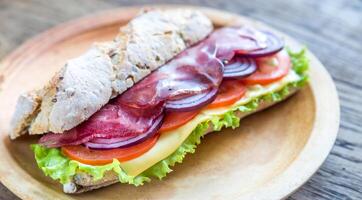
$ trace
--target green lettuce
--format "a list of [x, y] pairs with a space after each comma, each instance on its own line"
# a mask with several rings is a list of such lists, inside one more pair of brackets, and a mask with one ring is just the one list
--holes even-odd
[[305, 85], [305, 84], [308, 80], [308, 74], [307, 74], [309, 67], [309, 60], [307, 57], [306, 53], [307, 49], [305, 48], [304, 48], [298, 52], [293, 52], [288, 48], [287, 47], [287, 51], [291, 59], [292, 65], [293, 70], [301, 77], [300, 81], [292, 84], [296, 84], [292, 86], [297, 87], [301, 87]]
[[187, 153], [194, 153], [197, 145], [200, 144], [202, 138], [208, 129], [211, 122], [214, 131], [219, 131], [223, 128], [231, 128], [235, 129], [239, 126], [240, 120], [236, 115], [236, 112], [251, 112], [258, 108], [260, 102], [265, 101], [271, 101], [273, 102], [282, 100], [288, 95], [290, 90], [294, 88], [298, 88], [304, 85], [308, 79], [307, 71], [309, 66], [307, 57], [306, 56], [306, 48], [298, 52], [292, 52], [288, 50], [289, 56], [290, 54], [293, 70], [302, 78], [298, 81], [290, 83], [278, 91], [270, 93], [252, 100], [246, 104], [234, 108], [220, 116], [214, 116], [212, 119], [199, 124], [177, 150], [166, 158], [151, 167], [139, 175], [137, 176], [130, 176], [122, 169], [118, 160], [114, 159], [112, 163], [106, 165], [98, 166], [87, 165], [65, 157], [58, 148], [47, 148], [37, 144], [32, 145], [31, 147], [35, 154], [35, 158], [39, 168], [48, 176], [55, 180], [59, 180], [62, 184], [70, 182], [75, 174], [78, 172], [84, 172], [92, 176], [94, 180], [102, 179], [106, 171], [112, 170], [118, 174], [119, 180], [122, 183], [132, 184], [136, 186], [142, 185], [146, 182], [150, 182], [152, 177], [161, 179], [173, 170], [170, 168], [177, 163], [182, 163], [183, 160]]
[[125, 171], [120, 167], [120, 163], [118, 160], [114, 159], [112, 163], [100, 166], [94, 166], [80, 163], [74, 160], [71, 160], [64, 156], [58, 148], [47, 148], [38, 144], [34, 144], [30, 146], [34, 152], [36, 161], [39, 168], [43, 171], [45, 175], [49, 176], [55, 180], [59, 180], [60, 183], [64, 184], [70, 182], [74, 175], [79, 171], [84, 172], [92, 176], [94, 180], [102, 179], [106, 171], [114, 170], [118, 175], [120, 183], [127, 183], [132, 184], [137, 186], [150, 181], [149, 177], [139, 176], [136, 177], [127, 175]]
[[174, 166], [177, 163], [182, 163], [182, 162], [184, 158], [187, 153], [194, 153], [197, 145], [200, 144], [202, 138], [206, 132], [206, 131], [209, 127], [209, 124], [207, 120], [206, 122], [200, 123], [192, 132], [179, 148], [173, 153], [165, 159], [157, 163], [153, 166], [151, 167], [141, 174], [141, 176], [154, 177], [158, 177], [156, 178], [161, 179], [167, 175], [167, 173], [171, 172], [172, 171], [170, 167]]

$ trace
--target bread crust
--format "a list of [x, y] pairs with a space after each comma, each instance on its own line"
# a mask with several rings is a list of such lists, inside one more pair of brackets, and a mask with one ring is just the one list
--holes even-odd
[[33, 115], [36, 115], [39, 107], [40, 106], [41, 98], [36, 92], [37, 91], [30, 91], [30, 92], [22, 94], [18, 99], [18, 103], [17, 103], [13, 117], [10, 123], [10, 127], [12, 131], [12, 134], [10, 134], [10, 138], [13, 139], [25, 133], [29, 125], [31, 120], [36, 116]]
[[[63, 185], [63, 191], [66, 193], [80, 193], [107, 186], [115, 183], [119, 182], [118, 175], [113, 171], [107, 171], [102, 179], [94, 181], [92, 176], [88, 174], [81, 172], [76, 174], [73, 178], [72, 182], [71, 182], [67, 184]], [[279, 102], [267, 102], [265, 101], [260, 103], [257, 109], [251, 112], [242, 112], [238, 111], [237, 116], [241, 119], [247, 116], [252, 114], [263, 110]], [[282, 100], [284, 100], [296, 93], [299, 89], [297, 88], [293, 88], [295, 89], [291, 89], [289, 94]], [[210, 122], [208, 130], [207, 129], [206, 134], [213, 132], [213, 126], [211, 122]]]
[[12, 140], [28, 131], [31, 134], [43, 134], [48, 132], [61, 133], [74, 127], [87, 119], [102, 107], [112, 98], [122, 93], [156, 69], [164, 64], [186, 48], [206, 37], [214, 29], [211, 21], [199, 11], [189, 10], [179, 10], [156, 10], [144, 13], [135, 18], [122, 28], [114, 41], [94, 45], [85, 53], [79, 57], [67, 61], [65, 65], [52, 79], [45, 87], [35, 92], [22, 95], [18, 100], [15, 114], [13, 115], [10, 136]]

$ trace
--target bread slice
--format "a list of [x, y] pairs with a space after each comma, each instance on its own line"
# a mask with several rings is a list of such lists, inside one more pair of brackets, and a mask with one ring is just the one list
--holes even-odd
[[37, 93], [36, 91], [31, 91], [29, 92], [21, 95], [18, 99], [15, 113], [14, 114], [10, 124], [11, 133], [10, 135], [11, 139], [14, 139], [19, 136], [26, 133], [27, 131], [28, 124], [30, 124], [32, 119], [34, 119], [41, 102], [41, 98], [40, 97]]
[[10, 137], [13, 139], [25, 133], [34, 134], [43, 134], [48, 132], [61, 133], [74, 127], [87, 119], [108, 102], [112, 98], [120, 94], [188, 47], [204, 38], [214, 29], [210, 20], [200, 12], [192, 10], [155, 10], [143, 13], [129, 22], [126, 26], [122, 27], [118, 35], [113, 41], [94, 45], [85, 53], [77, 58], [67, 61], [65, 65], [44, 88], [21, 95], [18, 100], [11, 124]]
[[[92, 176], [88, 174], [81, 172], [77, 173], [73, 178], [73, 180], [69, 183], [63, 185], [63, 191], [66, 193], [80, 193], [88, 191], [106, 186], [119, 182], [118, 175], [113, 171], [107, 171], [102, 179], [94, 181]], [[263, 101], [259, 104], [258, 108], [251, 112], [243, 112], [237, 111], [237, 115], [240, 119], [252, 114], [258, 112], [267, 108], [277, 103], [278, 102], [272, 101]], [[298, 91], [299, 88], [294, 88], [289, 91], [289, 92], [288, 96], [284, 97], [284, 99], [283, 100], [289, 97]], [[206, 134], [209, 133], [213, 132], [213, 126], [211, 122], [210, 122], [208, 130], [207, 129]]]

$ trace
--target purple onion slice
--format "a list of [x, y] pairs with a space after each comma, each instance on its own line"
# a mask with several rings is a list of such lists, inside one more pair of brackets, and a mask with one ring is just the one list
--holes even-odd
[[216, 97], [218, 91], [218, 87], [213, 87], [211, 90], [198, 94], [188, 97], [176, 100], [168, 101], [167, 102], [165, 106], [166, 110], [169, 111], [180, 112], [184, 112], [196, 110], [212, 102]]
[[278, 52], [284, 48], [284, 41], [280, 38], [274, 34], [270, 32], [265, 31], [261, 31], [259, 32], [265, 35], [266, 40], [262, 42], [266, 45], [265, 46], [264, 48], [260, 48], [252, 51], [247, 51], [239, 50], [241, 51], [236, 51], [236, 54], [241, 56], [248, 57], [262, 57], [274, 54]]
[[128, 140], [134, 138], [134, 135], [133, 137], [129, 136], [125, 136], [125, 137], [107, 138], [95, 138], [89, 141], [89, 142], [93, 143], [102, 144], [111, 144], [120, 142]]
[[255, 61], [254, 60], [250, 58], [235, 57], [230, 61], [225, 62], [223, 78], [242, 78], [250, 75], [256, 71], [257, 70], [257, 66]]
[[127, 147], [140, 143], [153, 136], [157, 133], [161, 126], [163, 121], [164, 115], [165, 114], [161, 114], [154, 122], [147, 132], [144, 133], [135, 137], [129, 138], [130, 137], [123, 138], [125, 137], [116, 138], [112, 138], [108, 139], [104, 138], [100, 138], [94, 139], [91, 141], [84, 143], [85, 146], [89, 148], [96, 149], [103, 149], [122, 148]]

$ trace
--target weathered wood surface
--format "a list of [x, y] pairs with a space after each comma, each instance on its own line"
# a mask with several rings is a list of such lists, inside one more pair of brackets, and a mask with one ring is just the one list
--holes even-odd
[[[211, 7], [227, 10], [251, 17], [264, 22], [281, 30], [296, 38], [304, 44], [319, 57], [333, 77], [337, 86], [341, 103], [341, 124], [338, 139], [332, 151], [327, 160], [321, 168], [306, 184], [289, 198], [294, 199], [362, 199], [362, 81], [362, 63], [360, 58], [362, 54], [362, 0], [293, 0], [287, 1], [281, 0], [265, 1], [259, 0], [238, 2], [219, 0], [212, 1], [200, 0], [178, 1], [174, 0], [170, 2], [186, 3]], [[74, 1], [70, 0], [56, 1], [48, 1], [32, 0], [28, 1], [16, 0], [0, 0], [0, 59], [30, 37], [59, 23], [100, 10], [129, 5], [152, 3], [169, 3], [170, 1], [113, 1], [89, 0]], [[0, 184], [0, 199], [16, 199], [16, 197]]]

